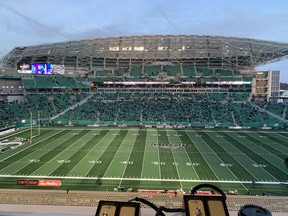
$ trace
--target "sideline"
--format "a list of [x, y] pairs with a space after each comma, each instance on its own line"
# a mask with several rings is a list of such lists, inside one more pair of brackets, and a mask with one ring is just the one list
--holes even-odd
[[[251, 181], [247, 181], [227, 180], [206, 180], [180, 179], [167, 179], [147, 178], [131, 178], [111, 177], [101, 177], [102, 180], [118, 180], [120, 181], [125, 180], [140, 181], [138, 180], [145, 181], [157, 181], [180, 182], [178, 181], [187, 182], [192, 182], [211, 183], [239, 183], [237, 184], [251, 183]], [[28, 179], [26, 178], [31, 178], [44, 179], [42, 178], [51, 179], [70, 179], [89, 180], [96, 180], [100, 178], [98, 177], [91, 177], [71, 176], [51, 176], [23, 175], [7, 175], [3, 174], [5, 175], [0, 175], [0, 177], [5, 177], [3, 178], [10, 177], [19, 178], [23, 178]], [[275, 185], [280, 184], [284, 184], [288, 185], [288, 183], [286, 182], [273, 182], [267, 181], [269, 182], [262, 181], [258, 181], [255, 183], [266, 184], [273, 184]]]

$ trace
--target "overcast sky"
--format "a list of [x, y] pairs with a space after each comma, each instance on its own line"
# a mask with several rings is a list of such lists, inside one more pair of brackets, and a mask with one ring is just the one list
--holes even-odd
[[[268, 40], [288, 43], [288, 0], [177, 0], [64, 0], [0, 0], [0, 57], [16, 46], [22, 46], [81, 39], [94, 38], [112, 36], [139, 35], [172, 34], [189, 34], [243, 37]], [[288, 60], [278, 62], [258, 69], [264, 69], [281, 70], [281, 82], [288, 82]]]

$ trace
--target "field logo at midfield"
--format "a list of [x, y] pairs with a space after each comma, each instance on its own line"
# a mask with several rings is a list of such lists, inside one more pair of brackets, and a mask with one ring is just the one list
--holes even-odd
[[10, 149], [15, 149], [19, 146], [23, 145], [24, 143], [28, 141], [28, 139], [17, 137], [13, 137], [15, 138], [2, 140], [0, 142], [0, 153], [4, 153], [6, 151]]
[[168, 143], [170, 144], [156, 143], [152, 143], [151, 146], [156, 147], [162, 148], [175, 149], [181, 147], [189, 147], [192, 145], [186, 144], [176, 144]]

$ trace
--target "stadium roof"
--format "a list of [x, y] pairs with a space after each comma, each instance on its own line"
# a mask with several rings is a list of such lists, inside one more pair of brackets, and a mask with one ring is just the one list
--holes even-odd
[[288, 43], [275, 42], [245, 38], [230, 37], [203, 35], [144, 35], [142, 36], [125, 36], [101, 38], [73, 41], [45, 44], [33, 46], [15, 47], [1, 60], [0, 65], [3, 67], [9, 67], [16, 68], [19, 64], [44, 63], [58, 64], [77, 69], [85, 69], [90, 70], [97, 67], [106, 68], [114, 67], [119, 68], [133, 66], [165, 64], [172, 65], [194, 65], [201, 68], [219, 68], [237, 70], [252, 69], [258, 66], [288, 58]]

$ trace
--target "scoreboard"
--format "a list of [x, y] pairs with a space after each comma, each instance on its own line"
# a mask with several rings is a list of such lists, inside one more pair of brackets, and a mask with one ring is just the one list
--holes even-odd
[[23, 63], [19, 65], [18, 66], [18, 73], [24, 74], [43, 75], [60, 74], [64, 75], [65, 69], [64, 65], [45, 64], [38, 63], [32, 64], [27, 64]]

